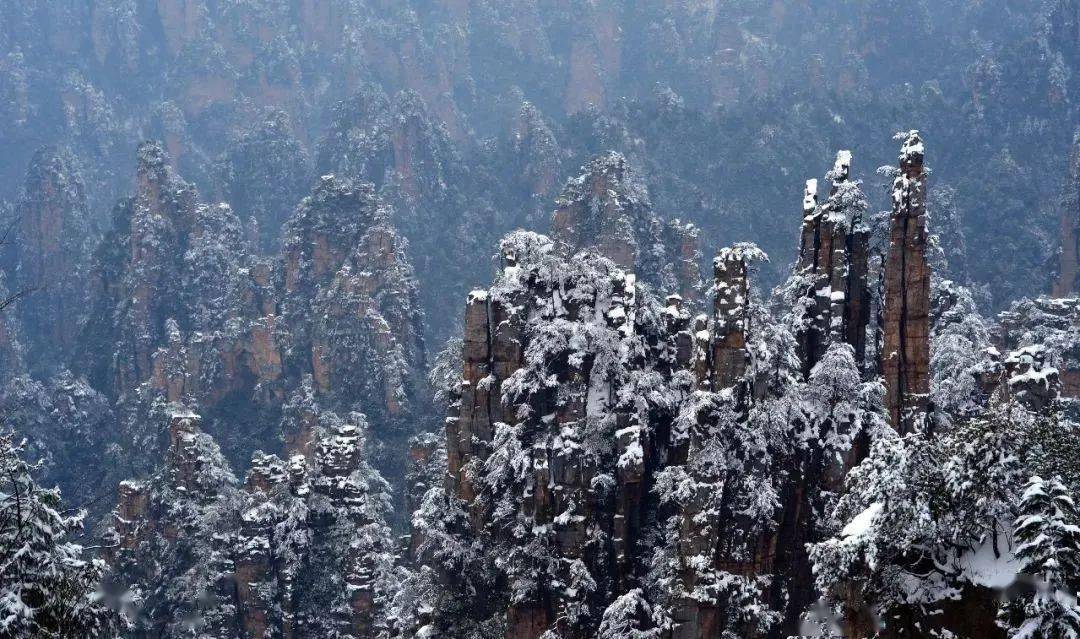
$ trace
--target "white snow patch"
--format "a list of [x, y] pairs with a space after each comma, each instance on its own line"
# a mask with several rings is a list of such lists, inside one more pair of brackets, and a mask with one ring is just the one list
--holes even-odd
[[962, 577], [973, 584], [996, 589], [1005, 589], [1014, 583], [1021, 568], [1021, 563], [1015, 556], [1007, 538], [999, 534], [997, 542], [998, 554], [995, 554], [993, 541], [988, 539], [981, 545], [960, 555], [958, 561]]
[[869, 506], [863, 511], [852, 519], [841, 531], [841, 537], [846, 538], [859, 538], [865, 536], [878, 517], [883, 508], [882, 502], [875, 502]]
[[817, 179], [807, 179], [805, 185], [804, 198], [803, 205], [804, 211], [810, 211], [815, 208], [818, 191]]

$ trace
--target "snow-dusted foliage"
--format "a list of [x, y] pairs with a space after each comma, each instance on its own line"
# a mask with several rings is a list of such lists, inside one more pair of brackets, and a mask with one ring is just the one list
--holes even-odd
[[282, 226], [310, 186], [310, 161], [303, 147], [295, 137], [288, 114], [280, 110], [269, 110], [255, 122], [240, 130], [214, 164], [214, 182], [220, 198], [230, 203], [237, 215], [246, 225], [249, 239], [266, 251], [273, 251], [278, 248]]
[[[1014, 532], [1012, 523], [1021, 507], [1025, 469], [1037, 468], [1041, 462], [1031, 453], [1048, 444], [1040, 439], [1037, 422], [1047, 418], [1032, 414], [1016, 403], [992, 406], [986, 416], [965, 420], [938, 434], [914, 433], [901, 437], [885, 437], [874, 444], [867, 459], [849, 473], [846, 492], [833, 510], [839, 533], [811, 549], [818, 586], [841, 602], [853, 602], [851, 593], [872, 604], [877, 624], [892, 632], [909, 632], [918, 627], [946, 636], [948, 632], [989, 632], [994, 626], [985, 615], [963, 616], [964, 605], [986, 605], [996, 600], [998, 592], [1016, 582], [1024, 568], [1022, 556], [1023, 540]], [[840, 606], [840, 614], [860, 627], [854, 619], [863, 613]], [[935, 618], [935, 610], [944, 607], [948, 613]]]
[[133, 632], [168, 637], [197, 635], [218, 637], [295, 635], [345, 638], [389, 633], [393, 627], [392, 605], [402, 578], [395, 566], [395, 543], [386, 519], [391, 507], [388, 483], [365, 461], [366, 418], [357, 412], [345, 419], [325, 410], [318, 415], [307, 456], [298, 453], [286, 461], [259, 451], [254, 455], [244, 488], [240, 488], [213, 440], [197, 428], [198, 417], [180, 412], [172, 416], [169, 429], [171, 443], [165, 465], [148, 480], [124, 482], [121, 487], [121, 500], [106, 538], [111, 569], [108, 580], [120, 594], [124, 614]]
[[651, 623], [652, 612], [651, 607], [640, 589], [635, 589], [615, 599], [604, 612], [596, 635], [598, 639], [652, 639], [659, 636], [660, 632], [656, 629], [647, 629]]
[[931, 392], [934, 406], [940, 413], [937, 418], [945, 422], [972, 416], [982, 411], [986, 404], [986, 381], [1000, 374], [1000, 355], [991, 342], [987, 324], [978, 311], [969, 290], [949, 280], [934, 279], [932, 292], [933, 331], [931, 337]]
[[[492, 288], [472, 294], [470, 304], [482, 307], [499, 322], [485, 367], [492, 371], [473, 382], [467, 364], [454, 426], [474, 432], [480, 441], [448, 440], [452, 486], [431, 488], [412, 521], [421, 540], [418, 557], [452, 583], [431, 605], [424, 631], [439, 636], [469, 636], [469, 632], [490, 632], [505, 622], [510, 632], [538, 622], [553, 632], [596, 632], [609, 606], [635, 574], [644, 572], [646, 511], [658, 507], [647, 491], [652, 468], [663, 460], [654, 443], [667, 436], [675, 404], [690, 378], [675, 376], [675, 343], [668, 329], [669, 312], [630, 275], [602, 256], [585, 252], [567, 260], [546, 237], [524, 232], [508, 235], [501, 244], [503, 267]], [[464, 361], [474, 361], [483, 346], [470, 340], [476, 326], [465, 324]], [[491, 423], [472, 407], [480, 393], [492, 394]], [[653, 626], [648, 614], [639, 620], [609, 618], [608, 626], [639, 622], [642, 632]], [[453, 611], [467, 611], [476, 626], [463, 627]]]
[[1032, 579], [1032, 593], [1022, 597], [1002, 612], [1012, 638], [1048, 639], [1054, 637], [1073, 639], [1080, 636], [1080, 606], [1076, 597], [1080, 591], [1080, 513], [1075, 502], [1076, 491], [1069, 488], [1059, 478], [1043, 479], [1036, 475], [1031, 477], [1025, 486], [1015, 524], [1014, 537], [1017, 544], [1015, 555], [1022, 571]]
[[436, 405], [444, 409], [448, 407], [452, 395], [456, 392], [461, 373], [460, 369], [462, 360], [463, 341], [459, 337], [449, 338], [434, 358], [428, 376], [428, 382], [432, 389], [432, 398]]
[[39, 468], [23, 460], [26, 449], [6, 432], [0, 435], [0, 579], [0, 637], [50, 638], [107, 636], [115, 630], [114, 620], [104, 603], [99, 584], [105, 563], [89, 556], [80, 545], [71, 541], [70, 537], [81, 529], [85, 512], [79, 511], [73, 513], [65, 508], [58, 490], [41, 488], [32, 476]]
[[240, 496], [236, 480], [215, 442], [198, 428], [198, 416], [178, 411], [169, 418], [170, 445], [166, 464], [148, 480], [123, 482], [120, 489], [120, 504], [113, 516], [114, 524], [105, 538], [110, 551], [110, 581], [122, 594], [122, 613], [132, 630], [179, 637], [194, 630], [219, 637], [235, 615], [231, 600], [231, 574], [230, 536], [238, 524]]
[[110, 508], [120, 467], [119, 450], [113, 430], [116, 416], [107, 398], [66, 370], [47, 380], [39, 381], [24, 375], [9, 380], [0, 392], [0, 411], [8, 427], [22, 440], [26, 455], [35, 460], [36, 479], [46, 485], [58, 486], [71, 503], [87, 504], [91, 522]]

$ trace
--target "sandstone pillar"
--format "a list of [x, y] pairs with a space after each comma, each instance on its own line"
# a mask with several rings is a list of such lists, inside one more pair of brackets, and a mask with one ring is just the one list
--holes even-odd
[[889, 236], [890, 242], [885, 267], [885, 293], [883, 319], [884, 340], [881, 356], [881, 367], [886, 389], [886, 403], [892, 425], [902, 434], [912, 431], [920, 422], [928, 407], [929, 377], [929, 314], [930, 270], [926, 258], [927, 233], [925, 212], [926, 180], [923, 143], [916, 130], [907, 134], [900, 153], [900, 168], [892, 187], [893, 208]]

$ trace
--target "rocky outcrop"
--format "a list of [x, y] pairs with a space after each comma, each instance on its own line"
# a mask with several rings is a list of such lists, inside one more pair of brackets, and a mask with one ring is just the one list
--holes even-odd
[[[410, 241], [424, 309], [441, 309], [457, 302], [465, 282], [488, 276], [490, 270], [489, 249], [506, 225], [498, 220], [482, 191], [497, 187], [483, 175], [469, 173], [448, 132], [417, 93], [404, 91], [390, 98], [377, 85], [365, 85], [334, 107], [328, 131], [319, 141], [316, 163], [318, 173], [374, 185], [378, 197], [393, 209], [393, 225]], [[446, 335], [451, 325], [441, 317], [432, 322], [432, 329]], [[441, 228], [440, 234], [431, 234], [431, 228]], [[485, 185], [476, 190], [478, 179]]]
[[750, 295], [748, 273], [750, 262], [765, 259], [758, 247], [745, 244], [723, 249], [714, 261], [715, 291], [712, 317], [700, 316], [694, 326], [696, 379], [699, 392], [685, 402], [675, 437], [680, 444], [670, 461], [678, 464], [665, 472], [679, 471], [687, 475], [677, 510], [676, 583], [672, 591], [672, 639], [702, 639], [736, 631], [742, 636], [757, 636], [774, 621], [772, 612], [762, 605], [756, 618], [745, 617], [737, 610], [743, 602], [761, 598], [774, 567], [776, 537], [748, 510], [741, 512], [732, 505], [743, 500], [744, 481], [764, 470], [757, 446], [762, 445], [745, 422], [752, 395], [751, 354], [748, 349]]
[[92, 236], [84, 183], [73, 156], [64, 149], [45, 147], [36, 152], [28, 169], [22, 198], [16, 206], [14, 225], [5, 241], [8, 283], [13, 291], [33, 291], [33, 299], [14, 308], [24, 329], [25, 346], [34, 352], [33, 367], [36, 372], [46, 371], [62, 362], [74, 349], [80, 322], [84, 318]]
[[328, 131], [319, 141], [316, 162], [317, 171], [373, 184], [397, 206], [406, 205], [410, 201], [433, 203], [445, 198], [447, 189], [453, 188], [459, 159], [446, 131], [429, 113], [425, 101], [417, 94], [406, 91], [390, 98], [377, 85], [365, 85], [349, 98], [335, 105]]
[[[9, 427], [13, 427], [21, 438], [28, 457], [35, 460], [35, 473], [42, 483], [60, 488], [66, 498], [85, 506], [91, 520], [104, 516], [111, 507], [117, 482], [127, 476], [121, 468], [120, 449], [120, 433], [116, 432], [117, 417], [108, 398], [91, 387], [85, 380], [63, 371], [46, 380], [36, 379], [15, 369], [3, 369], [13, 376], [4, 380], [0, 392], [0, 413]], [[0, 353], [0, 367], [8, 364]]]
[[869, 261], [869, 230], [863, 219], [867, 203], [857, 184], [851, 180], [851, 152], [840, 151], [827, 177], [831, 183], [830, 195], [824, 204], [818, 205], [818, 180], [808, 180], [805, 188], [799, 253], [796, 272], [805, 302], [799, 310], [801, 318], [797, 333], [803, 376], [808, 379], [812, 368], [819, 362], [831, 343], [842, 341], [852, 345], [857, 361], [864, 362], [866, 347], [866, 333], [870, 317], [870, 295], [867, 280]]
[[359, 236], [374, 219], [378, 203], [376, 195], [370, 186], [363, 184], [356, 185], [348, 180], [327, 174], [321, 177], [310, 195], [301, 202], [285, 227], [284, 260], [284, 291], [287, 297], [296, 299], [296, 308], [289, 308], [290, 313], [300, 313], [315, 297], [314, 290], [330, 280], [347, 258]]
[[[227, 428], [241, 427], [251, 436], [267, 418], [273, 422], [288, 385], [283, 354], [288, 338], [279, 321], [280, 267], [273, 261], [252, 256], [239, 221], [228, 206], [200, 204], [195, 188], [175, 175], [161, 146], [148, 142], [140, 147], [135, 196], [120, 203], [114, 211], [114, 226], [97, 250], [91, 283], [93, 307], [81, 332], [78, 372], [117, 401], [145, 415], [154, 403], [180, 402], [200, 408], [212, 433], [227, 425], [218, 418], [244, 405], [247, 419], [230, 418]], [[152, 467], [158, 451], [139, 447], [135, 433], [144, 429], [140, 418], [132, 417], [122, 424], [132, 457], [143, 460], [137, 467]], [[254, 448], [275, 443], [257, 436], [253, 440], [226, 438], [225, 450], [234, 461], [246, 459]]]
[[282, 227], [310, 186], [311, 170], [308, 155], [294, 135], [287, 113], [279, 110], [269, 110], [261, 120], [242, 131], [217, 161], [215, 173], [215, 195], [217, 199], [228, 202], [254, 239], [252, 244], [267, 253], [278, 253]]
[[[688, 330], [689, 316], [679, 310], [677, 297], [663, 312], [652, 299], [642, 299], [633, 275], [597, 254], [581, 253], [568, 262], [545, 237], [523, 232], [508, 236], [501, 245], [503, 272], [490, 290], [473, 292], [466, 303], [461, 392], [446, 422], [447, 459], [450, 476], [449, 494], [466, 502], [474, 534], [496, 530], [496, 553], [508, 553], [504, 569], [510, 584], [526, 575], [536, 586], [489, 593], [505, 610], [508, 637], [538, 637], [551, 629], [570, 637], [592, 637], [598, 620], [613, 596], [627, 592], [645, 570], [642, 551], [645, 529], [657, 505], [650, 491], [656, 466], [665, 457], [672, 416], [664, 402], [653, 404], [674, 381], [679, 350], [674, 334]], [[630, 398], [646, 378], [653, 389], [639, 402]], [[683, 347], [684, 365], [688, 365], [688, 348]], [[604, 433], [598, 441], [589, 432]]]
[[389, 223], [389, 210], [379, 209], [374, 220], [357, 241], [351, 253], [329, 283], [316, 297], [313, 311], [312, 368], [315, 380], [323, 392], [361, 400], [367, 413], [387, 423], [404, 418], [411, 411], [410, 403], [423, 395], [426, 387], [421, 373], [426, 370], [423, 325], [413, 272], [405, 254], [406, 244]]
[[757, 257], [753, 251], [738, 247], [723, 249], [714, 261], [714, 284], [716, 292], [713, 308], [711, 339], [708, 368], [712, 372], [708, 380], [703, 380], [711, 390], [719, 390], [733, 387], [739, 382], [744, 380], [749, 358], [746, 344], [748, 323], [747, 307], [749, 303], [749, 285], [746, 262]]
[[291, 581], [288, 566], [282, 565], [278, 556], [289, 550], [290, 540], [283, 534], [288, 513], [282, 506], [288, 504], [291, 494], [288, 490], [290, 477], [286, 465], [280, 458], [257, 451], [253, 457], [245, 481], [245, 507], [242, 512], [238, 537], [235, 564], [236, 594], [237, 608], [244, 637], [256, 639], [272, 636], [272, 628], [280, 628], [281, 636], [292, 636], [295, 630], [291, 613]]
[[214, 441], [199, 429], [199, 416], [180, 410], [170, 415], [167, 432], [169, 447], [162, 468], [147, 480], [121, 482], [119, 490], [119, 501], [103, 544], [111, 569], [109, 580], [113, 589], [127, 593], [124, 613], [131, 622], [134, 636], [179, 636], [185, 625], [184, 619], [195, 616], [211, 631], [229, 633], [236, 619], [229, 613], [233, 599], [232, 563], [228, 538], [238, 524], [234, 504], [237, 495], [234, 478]]
[[885, 264], [885, 296], [883, 302], [881, 368], [886, 390], [886, 403], [891, 422], [898, 432], [905, 433], [918, 427], [927, 411], [929, 388], [929, 314], [930, 270], [926, 258], [927, 235], [926, 226], [926, 177], [923, 141], [916, 130], [906, 134], [900, 153], [900, 167], [892, 186], [893, 209], [890, 224], [888, 253]]
[[[1024, 377], [1024, 385], [1036, 395], [1052, 392], [1049, 370], [1054, 370], [1053, 376], [1060, 379], [1060, 394], [1067, 398], [1080, 398], [1080, 298], [1053, 298], [1041, 297], [1033, 300], [1027, 299], [1015, 303], [999, 316], [1000, 323], [999, 346], [1006, 355], [1006, 367], [1011, 359], [1025, 370], [1046, 371], [1038, 375]], [[1019, 355], [1031, 349], [1036, 349], [1027, 356]]]
[[[451, 478], [447, 476], [446, 443], [445, 434], [432, 432], [419, 434], [409, 441], [408, 463], [405, 480], [407, 488], [406, 497], [406, 510], [410, 515], [420, 509], [426, 494], [433, 490], [445, 489], [446, 484]], [[422, 530], [412, 526], [410, 520], [410, 532], [406, 560], [418, 565], [421, 560], [419, 549], [425, 542]]]
[[[462, 502], [470, 524], [466, 538], [496, 529], [492, 552], [506, 559], [503, 578], [515, 584], [517, 565], [541, 576], [524, 592], [499, 593], [484, 602], [506, 612], [506, 636], [532, 637], [553, 629], [570, 636], [591, 636], [599, 611], [612, 616], [643, 575], [639, 556], [668, 552], [665, 588], [648, 596], [666, 611], [673, 638], [702, 639], [728, 632], [750, 637], [798, 628], [799, 615], [816, 597], [805, 543], [816, 540], [824, 495], [839, 488], [833, 459], [846, 459], [861, 418], [857, 409], [834, 398], [855, 396], [857, 388], [833, 389], [836, 384], [858, 385], [860, 374], [853, 355], [866, 331], [866, 230], [860, 220], [866, 204], [849, 176], [844, 155], [833, 170], [835, 188], [810, 240], [824, 234], [826, 247], [806, 263], [802, 274], [824, 291], [821, 310], [829, 316], [820, 335], [825, 365], [798, 385], [781, 363], [772, 373], [764, 339], [787, 339], [751, 301], [748, 263], [767, 259], [756, 246], [743, 244], [721, 251], [715, 260], [712, 311], [693, 320], [681, 295], [670, 295], [661, 308], [623, 270], [644, 268], [637, 246], [664, 253], [665, 245], [649, 232], [658, 228], [642, 193], [627, 184], [621, 159], [613, 154], [595, 161], [585, 175], [569, 183], [554, 217], [555, 241], [527, 234], [509, 235], [502, 245], [503, 272], [490, 290], [473, 291], [466, 303], [461, 391], [446, 421], [448, 498]], [[576, 337], [581, 323], [596, 325], [600, 307], [607, 331], [619, 341], [620, 376], [653, 380], [654, 390], [632, 411], [616, 398], [629, 397], [616, 383], [598, 394], [596, 366], [612, 358], [602, 336]], [[610, 449], [596, 450], [574, 433], [611, 421]], [[611, 502], [589, 492], [611, 465]], [[590, 537], [603, 540], [607, 564], [579, 544]], [[796, 425], [776, 426], [775, 414], [794, 410]], [[750, 318], [766, 323], [754, 336]], [[644, 358], [624, 359], [626, 353], [641, 352]], [[825, 291], [834, 284], [843, 297]]]
[[[87, 350], [80, 359], [94, 384], [115, 395], [150, 378], [154, 351], [164, 340], [165, 320], [175, 318], [185, 330], [192, 328], [194, 313], [183, 303], [199, 293], [185, 286], [185, 258], [199, 215], [229, 214], [228, 209], [200, 210], [194, 187], [174, 175], [162, 146], [145, 142], [139, 149], [135, 196], [119, 204], [114, 213], [113, 227], [96, 254], [91, 287], [95, 306], [79, 340]], [[216, 288], [229, 281], [229, 273], [213, 269], [221, 264], [211, 263], [201, 265], [199, 277]], [[236, 226], [226, 219], [221, 226], [225, 229]], [[206, 296], [203, 303], [214, 303], [218, 298]], [[228, 265], [235, 257], [222, 256]], [[110, 344], [113, 349], [101, 349], [100, 344]], [[212, 312], [220, 309], [203, 309]]]
[[1044, 412], [1061, 393], [1061, 381], [1058, 369], [1050, 365], [1045, 347], [1041, 345], [1033, 345], [1021, 348], [1008, 354], [1004, 360], [1004, 377], [1005, 383], [1002, 387], [1006, 392], [1006, 398], [1014, 398], [1032, 412]]
[[181, 637], [188, 623], [183, 619], [198, 618], [204, 631], [215, 636], [255, 638], [347, 635], [372, 639], [387, 626], [375, 596], [389, 591], [393, 559], [393, 542], [385, 518], [390, 506], [387, 483], [365, 462], [366, 419], [357, 413], [344, 420], [329, 412], [322, 414], [310, 460], [298, 454], [286, 461], [259, 451], [254, 454], [244, 486], [240, 490], [213, 440], [199, 429], [199, 416], [178, 411], [169, 418], [169, 447], [161, 468], [147, 480], [122, 482], [110, 529], [105, 536], [105, 554], [110, 566], [110, 582], [131, 605], [124, 611], [134, 636]]
[[684, 294], [691, 302], [699, 282], [697, 236], [696, 230], [672, 220], [667, 228], [654, 212], [645, 187], [632, 176], [626, 159], [619, 153], [612, 152], [596, 158], [583, 168], [580, 176], [568, 180], [557, 200], [552, 225], [552, 237], [568, 256], [587, 249], [596, 250], [622, 268], [632, 270], [644, 281], [666, 292]]
[[559, 180], [561, 168], [560, 147], [554, 133], [544, 120], [539, 110], [532, 103], [526, 102], [521, 106], [514, 124], [512, 135], [513, 145], [518, 163], [518, 173], [526, 184], [532, 196], [545, 198], [552, 194]]
[[[177, 402], [199, 407], [207, 430], [220, 440], [230, 461], [243, 465], [255, 449], [277, 450], [281, 444], [276, 425], [288, 400], [310, 375], [319, 403], [344, 411], [363, 409], [371, 415], [380, 444], [390, 435], [396, 453], [405, 456], [405, 440], [411, 432], [414, 401], [424, 396], [425, 355], [422, 318], [406, 244], [391, 224], [391, 213], [369, 188], [325, 175], [286, 224], [281, 256], [257, 257], [230, 206], [200, 204], [192, 186], [176, 177], [161, 146], [146, 144], [141, 148], [136, 196], [117, 207], [115, 225], [95, 257], [96, 307], [83, 331], [84, 344], [110, 344], [111, 348], [86, 349], [83, 371], [136, 414], [146, 414], [154, 404]], [[314, 434], [302, 430], [285, 438], [286, 450], [310, 453]], [[133, 416], [123, 421], [133, 443], [140, 419]], [[136, 450], [133, 454], [151, 466], [155, 450]], [[386, 467], [395, 467], [400, 458], [386, 458]]]
[[570, 180], [557, 200], [552, 225], [552, 237], [566, 248], [566, 253], [571, 254], [592, 247], [625, 270], [658, 261], [649, 253], [659, 241], [659, 224], [652, 216], [651, 205], [642, 184], [629, 181], [627, 161], [621, 154], [611, 153], [595, 159], [587, 165], [579, 176]]
[[312, 374], [318, 392], [342, 406], [358, 405], [381, 424], [380, 433], [384, 435], [392, 421], [403, 426], [414, 401], [426, 391], [422, 380], [426, 366], [422, 313], [419, 308], [415, 278], [406, 251], [407, 245], [390, 223], [392, 211], [378, 200], [370, 187], [324, 175], [314, 192], [303, 201], [286, 227], [283, 315], [292, 335], [294, 366]]

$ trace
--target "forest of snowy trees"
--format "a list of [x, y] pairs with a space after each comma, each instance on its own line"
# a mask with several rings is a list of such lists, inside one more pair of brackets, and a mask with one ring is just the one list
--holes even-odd
[[0, 271], [0, 639], [91, 637], [146, 639], [712, 639], [801, 637], [983, 639], [1080, 639], [1080, 4], [1073, 0], [866, 2], [849, 0], [745, 2], [249, 0], [94, 0], [0, 3]]

